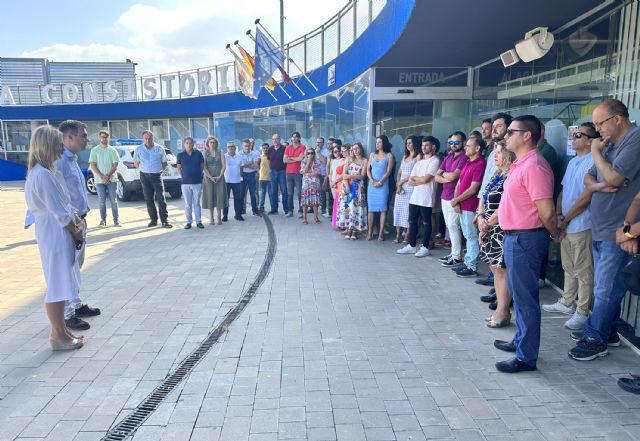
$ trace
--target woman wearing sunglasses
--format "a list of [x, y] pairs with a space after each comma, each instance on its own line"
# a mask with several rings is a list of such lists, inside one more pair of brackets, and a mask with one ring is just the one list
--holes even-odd
[[302, 182], [301, 199], [303, 218], [302, 224], [308, 224], [307, 216], [308, 208], [311, 207], [313, 211], [315, 224], [321, 223], [318, 214], [318, 207], [321, 202], [320, 166], [320, 162], [316, 157], [316, 152], [312, 149], [307, 149], [305, 156], [301, 163], [301, 173], [303, 178]]

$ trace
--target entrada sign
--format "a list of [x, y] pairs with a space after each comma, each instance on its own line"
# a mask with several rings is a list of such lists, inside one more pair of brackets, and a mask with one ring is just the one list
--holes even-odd
[[[229, 90], [227, 80], [228, 66], [218, 66], [217, 68], [200, 70], [193, 72], [167, 74], [121, 80], [83, 82], [79, 83], [49, 84], [42, 85], [32, 84], [19, 86], [9, 85], [0, 86], [0, 105], [20, 105], [26, 104], [21, 100], [16, 98], [21, 91], [31, 91], [30, 95], [34, 96], [37, 89], [40, 100], [39, 104], [77, 104], [100, 103], [122, 101], [131, 101], [179, 98], [187, 98], [217, 93], [214, 89], [216, 82], [216, 72], [219, 72], [218, 92], [224, 92]], [[38, 104], [36, 101], [27, 104]]]

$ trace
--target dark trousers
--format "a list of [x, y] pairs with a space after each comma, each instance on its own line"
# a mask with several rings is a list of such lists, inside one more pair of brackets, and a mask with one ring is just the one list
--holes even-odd
[[329, 215], [333, 215], [333, 207], [334, 203], [333, 192], [331, 188], [329, 188], [327, 192], [328, 203], [327, 206], [328, 211]]
[[286, 173], [286, 182], [287, 188], [288, 200], [287, 204], [289, 212], [293, 212], [294, 208], [294, 195], [296, 200], [298, 203], [298, 210], [302, 212], [302, 208], [300, 204], [302, 187], [302, 175], [299, 173]]
[[[227, 181], [226, 185], [227, 189], [228, 197], [233, 193], [234, 215], [236, 219], [242, 215], [243, 202], [242, 199], [242, 183], [228, 183]], [[228, 206], [223, 209], [223, 216], [227, 218], [229, 209]]]
[[410, 236], [409, 244], [413, 247], [415, 247], [417, 242], [417, 236], [419, 229], [418, 219], [421, 218], [424, 229], [423, 243], [422, 244], [426, 249], [428, 247], [431, 236], [432, 228], [431, 216], [432, 212], [432, 207], [427, 207], [411, 204], [409, 204], [409, 214]]
[[258, 213], [258, 208], [256, 198], [256, 180], [257, 172], [249, 173], [243, 172], [242, 175], [243, 180], [242, 183], [243, 207], [244, 209], [244, 199], [246, 199], [246, 193], [248, 189], [251, 202], [252, 211], [253, 215]]
[[[168, 215], [166, 202], [164, 194], [164, 186], [160, 173], [148, 173], [140, 172], [140, 178], [149, 217], [152, 222], [158, 222], [158, 211], [162, 223], [168, 222]], [[158, 210], [156, 210], [155, 202], [158, 206]]]
[[321, 192], [321, 210], [323, 213], [326, 212], [327, 208], [327, 200], [329, 197], [330, 191], [328, 190], [324, 190], [324, 182], [326, 178], [327, 180], [326, 176], [320, 176]]
[[513, 297], [517, 329], [513, 342], [516, 348], [516, 356], [519, 360], [531, 365], [535, 365], [538, 357], [540, 341], [541, 313], [539, 299], [539, 290], [538, 279], [545, 253], [547, 253], [549, 244], [549, 233], [544, 229], [534, 231], [529, 231], [516, 234], [505, 234], [503, 242], [503, 253], [507, 271], [507, 279], [508, 289]]

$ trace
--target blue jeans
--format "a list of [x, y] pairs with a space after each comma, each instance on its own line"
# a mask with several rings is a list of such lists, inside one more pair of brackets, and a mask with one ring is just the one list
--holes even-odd
[[195, 214], [196, 223], [201, 223], [201, 203], [200, 201], [202, 188], [202, 184], [182, 184], [181, 187], [185, 203], [185, 212], [187, 223], [190, 224], [192, 223], [192, 210]]
[[301, 199], [302, 187], [302, 175], [299, 173], [287, 173], [286, 176], [286, 181], [288, 197], [288, 201], [287, 203], [289, 210], [289, 212], [293, 212], [294, 208], [294, 195], [297, 194], [296, 200], [297, 200], [300, 212], [302, 208], [300, 204]]
[[265, 202], [267, 196], [268, 194], [270, 198], [270, 186], [271, 182], [268, 180], [260, 180], [259, 182], [260, 190], [260, 194], [259, 207], [262, 212], [264, 210]]
[[287, 202], [288, 196], [286, 184], [286, 174], [285, 170], [279, 171], [270, 170], [271, 184], [271, 195], [270, 199], [271, 203], [271, 212], [277, 212], [278, 208], [278, 188], [282, 196], [282, 202], [283, 210], [286, 214], [287, 210]]
[[609, 337], [617, 332], [617, 320], [620, 314], [620, 308], [621, 302], [627, 291], [619, 271], [624, 267], [631, 257], [616, 245], [615, 241], [593, 241], [592, 247], [594, 262], [594, 304], [592, 314], [586, 322], [583, 329], [585, 335], [598, 340], [606, 345]]
[[100, 213], [101, 221], [106, 221], [106, 199], [108, 195], [110, 203], [113, 218], [114, 222], [118, 220], [118, 207], [116, 195], [116, 182], [112, 182], [108, 184], [96, 183], [95, 185], [99, 200], [99, 209]]
[[252, 210], [252, 214], [258, 214], [258, 209], [256, 199], [256, 180], [257, 172], [253, 172], [249, 173], [245, 172], [242, 172], [242, 195], [246, 195], [247, 188], [249, 190], [249, 194], [251, 203]]
[[516, 349], [516, 358], [530, 365], [535, 365], [538, 357], [540, 342], [541, 313], [539, 299], [539, 290], [538, 279], [544, 256], [548, 251], [549, 241], [549, 234], [546, 229], [526, 232], [511, 235], [505, 234], [503, 245], [503, 254], [507, 270], [507, 282], [509, 291], [513, 297], [516, 319], [517, 331], [513, 339]]
[[466, 253], [464, 259], [464, 263], [467, 268], [477, 271], [477, 262], [479, 254], [478, 229], [473, 223], [473, 219], [475, 215], [474, 211], [461, 210], [460, 220], [461, 228], [466, 241]]

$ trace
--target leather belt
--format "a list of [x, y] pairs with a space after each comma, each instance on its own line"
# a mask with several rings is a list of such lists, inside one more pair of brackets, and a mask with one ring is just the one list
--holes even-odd
[[514, 230], [503, 230], [504, 234], [509, 235], [514, 235], [524, 233], [531, 233], [546, 230], [543, 226], [539, 228], [530, 229]]

